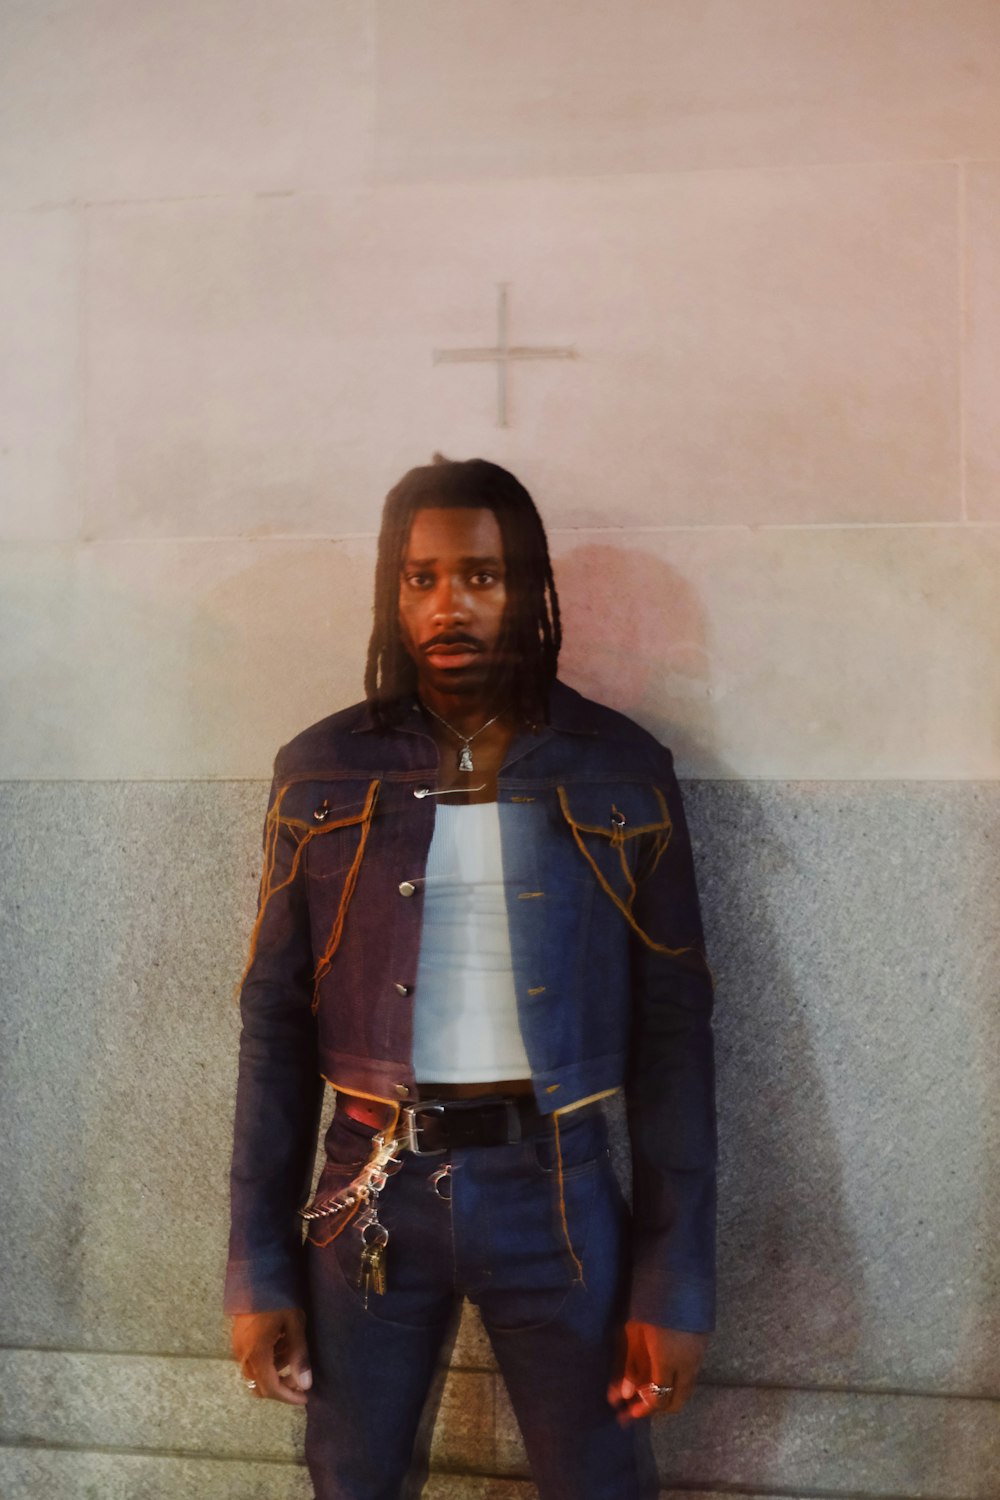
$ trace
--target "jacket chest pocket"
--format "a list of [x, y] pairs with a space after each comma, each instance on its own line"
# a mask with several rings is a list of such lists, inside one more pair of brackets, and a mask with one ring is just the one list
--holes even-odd
[[340, 944], [350, 903], [360, 874], [378, 798], [380, 782], [376, 779], [367, 781], [311, 782], [296, 788], [295, 802], [302, 839], [315, 965], [313, 1010], [318, 1007], [321, 983]]
[[669, 843], [672, 825], [664, 795], [654, 784], [610, 782], [557, 786], [557, 794], [561, 813], [580, 859], [580, 869], [588, 871], [618, 908], [630, 915], [639, 882], [654, 869]]
[[375, 781], [332, 783], [310, 783], [300, 793], [301, 817], [308, 834], [305, 852], [306, 871], [309, 881], [325, 882], [334, 881], [352, 867], [365, 840], [375, 811], [379, 782]]

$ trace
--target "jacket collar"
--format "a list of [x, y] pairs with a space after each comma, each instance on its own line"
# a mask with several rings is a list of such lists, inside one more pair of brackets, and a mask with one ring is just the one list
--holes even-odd
[[[534, 730], [573, 734], [593, 737], [599, 734], [593, 720], [592, 705], [581, 694], [557, 679], [550, 690], [548, 724], [543, 726], [529, 726]], [[389, 732], [415, 732], [428, 733], [415, 696], [402, 719]], [[359, 721], [351, 733], [375, 732], [376, 728], [370, 703], [361, 704]]]

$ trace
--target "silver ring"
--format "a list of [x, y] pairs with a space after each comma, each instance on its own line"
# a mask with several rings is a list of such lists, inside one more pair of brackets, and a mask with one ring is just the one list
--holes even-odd
[[252, 1391], [257, 1389], [257, 1382], [251, 1379], [249, 1380], [245, 1380], [245, 1384], [247, 1389]]
[[647, 1389], [656, 1400], [673, 1393], [674, 1389], [674, 1385], [661, 1385], [654, 1382], [650, 1382], [642, 1388], [641, 1394]]

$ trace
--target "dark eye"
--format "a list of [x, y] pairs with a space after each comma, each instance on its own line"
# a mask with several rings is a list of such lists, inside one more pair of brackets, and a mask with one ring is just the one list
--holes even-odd
[[431, 575], [424, 573], [405, 574], [405, 582], [410, 586], [419, 589], [425, 589], [431, 586], [433, 582]]
[[482, 570], [472, 575], [472, 582], [480, 586], [486, 586], [498, 580], [498, 576], [493, 570]]

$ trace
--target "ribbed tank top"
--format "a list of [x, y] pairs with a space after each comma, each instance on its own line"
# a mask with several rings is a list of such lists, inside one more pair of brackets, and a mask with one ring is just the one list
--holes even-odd
[[498, 803], [448, 805], [442, 802], [436, 806], [434, 830], [427, 858], [421, 942], [415, 991], [413, 1054], [416, 1081], [473, 1082], [530, 1077], [530, 1066], [520, 1033], [504, 890]]

